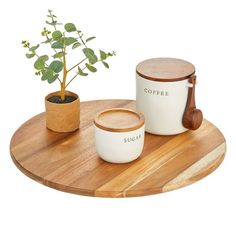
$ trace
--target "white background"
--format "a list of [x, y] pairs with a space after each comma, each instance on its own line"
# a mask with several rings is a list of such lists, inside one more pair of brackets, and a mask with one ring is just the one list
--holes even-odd
[[[236, 14], [233, 0], [177, 0], [113, 1], [109, 0], [89, 1], [53, 1], [49, 0], [33, 1], [17, 1], [9, 0], [1, 2], [0, 15], [1, 32], [0, 41], [1, 50], [0, 96], [1, 100], [0, 131], [0, 235], [35, 235], [140, 235], [236, 235], [235, 218], [236, 206], [235, 181], [236, 177], [235, 152], [235, 94], [236, 80], [235, 76], [236, 60]], [[44, 95], [58, 89], [58, 84], [49, 85], [34, 76], [33, 63], [24, 57], [25, 52], [20, 44], [22, 39], [28, 39], [33, 42], [38, 42], [48, 7], [53, 9], [62, 21], [75, 22], [89, 36], [97, 35], [97, 40], [92, 43], [93, 47], [116, 51], [118, 56], [109, 60], [110, 70], [99, 67], [99, 71], [88, 78], [78, 78], [69, 89], [79, 94], [82, 101], [95, 99], [114, 98], [135, 98], [135, 67], [138, 62], [147, 58], [165, 56], [182, 58], [190, 61], [196, 66], [199, 82], [197, 86], [197, 106], [203, 110], [205, 117], [221, 129], [227, 139], [227, 153], [225, 161], [214, 173], [197, 183], [179, 190], [163, 194], [137, 198], [119, 199], [94, 198], [74, 195], [54, 190], [39, 184], [22, 174], [12, 163], [9, 153], [9, 141], [15, 130], [26, 120], [44, 110]]]

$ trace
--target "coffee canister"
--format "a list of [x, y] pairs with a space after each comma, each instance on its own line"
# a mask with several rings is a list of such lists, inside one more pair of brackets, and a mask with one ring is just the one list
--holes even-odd
[[187, 61], [181, 59], [171, 58], [153, 58], [140, 62], [136, 68], [136, 102], [137, 110], [143, 114], [145, 118], [145, 130], [150, 133], [160, 135], [172, 135], [181, 133], [189, 130], [195, 130], [199, 128], [202, 122], [203, 118], [202, 112], [196, 108], [195, 101], [195, 86], [196, 82], [195, 69], [194, 65]]
[[143, 115], [134, 111], [129, 109], [117, 108], [114, 108], [106, 110], [97, 113], [94, 119], [95, 139], [95, 145], [98, 155], [104, 160], [108, 162], [115, 163], [126, 163], [134, 160], [138, 158], [142, 152], [144, 144], [145, 131], [144, 126], [144, 119]]

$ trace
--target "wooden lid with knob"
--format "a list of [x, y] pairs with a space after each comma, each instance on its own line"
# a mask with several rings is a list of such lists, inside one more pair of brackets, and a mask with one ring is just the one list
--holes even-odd
[[95, 126], [96, 126], [101, 129], [108, 131], [115, 132], [126, 132], [136, 130], [143, 126], [144, 124], [144, 117], [142, 114], [129, 109], [118, 108], [114, 108], [112, 109], [108, 109], [100, 112], [95, 115], [94, 122]]
[[195, 69], [194, 65], [187, 61], [181, 59], [171, 58], [153, 58], [141, 62], [137, 65], [136, 70], [137, 74], [146, 79], [151, 80], [163, 82], [173, 82], [177, 81], [184, 80], [191, 76], [195, 73]]

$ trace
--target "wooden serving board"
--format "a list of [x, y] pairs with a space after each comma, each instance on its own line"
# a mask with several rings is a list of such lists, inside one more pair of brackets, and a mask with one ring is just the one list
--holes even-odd
[[31, 178], [43, 184], [56, 189], [67, 192], [84, 195], [104, 197], [126, 197], [147, 195], [159, 193], [177, 189], [195, 182], [206, 176], [216, 169], [223, 161], [226, 149], [225, 139], [219, 130], [211, 123], [205, 120], [200, 128], [196, 131], [188, 131], [179, 135], [171, 136], [159, 136], [146, 133], [145, 138], [145, 143], [143, 152], [139, 159], [127, 164], [111, 164], [104, 161], [99, 158], [96, 152], [94, 144], [93, 127], [93, 118], [96, 113], [104, 109], [119, 107], [135, 109], [135, 102], [131, 100], [98, 100], [98, 101], [81, 102], [81, 126], [80, 130], [72, 133], [58, 133], [48, 130], [45, 125], [45, 114], [42, 113], [32, 118], [25, 123], [17, 130], [12, 138], [10, 146], [10, 150], [12, 158], [17, 167], [25, 174]]

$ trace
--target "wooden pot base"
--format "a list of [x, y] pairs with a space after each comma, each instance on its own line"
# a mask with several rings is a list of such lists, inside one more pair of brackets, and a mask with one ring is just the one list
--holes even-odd
[[80, 129], [72, 133], [58, 133], [48, 130], [45, 123], [45, 113], [42, 113], [32, 118], [25, 123], [17, 130], [12, 138], [10, 146], [10, 150], [12, 158], [17, 167], [25, 174], [31, 178], [43, 184], [56, 189], [67, 192], [84, 195], [104, 197], [126, 197], [148, 195], [174, 190], [198, 181], [212, 172], [220, 165], [224, 158], [226, 147], [225, 139], [219, 130], [212, 124], [205, 119], [200, 128], [195, 131], [188, 131], [179, 135], [171, 136], [159, 136], [146, 133], [144, 149], [140, 158], [128, 164], [111, 164], [104, 161], [99, 158], [95, 150], [93, 133], [94, 129], [93, 124], [93, 118], [96, 113], [102, 110], [119, 107], [133, 109], [135, 108], [135, 102], [131, 100], [101, 100], [97, 101], [81, 102], [81, 120]]

